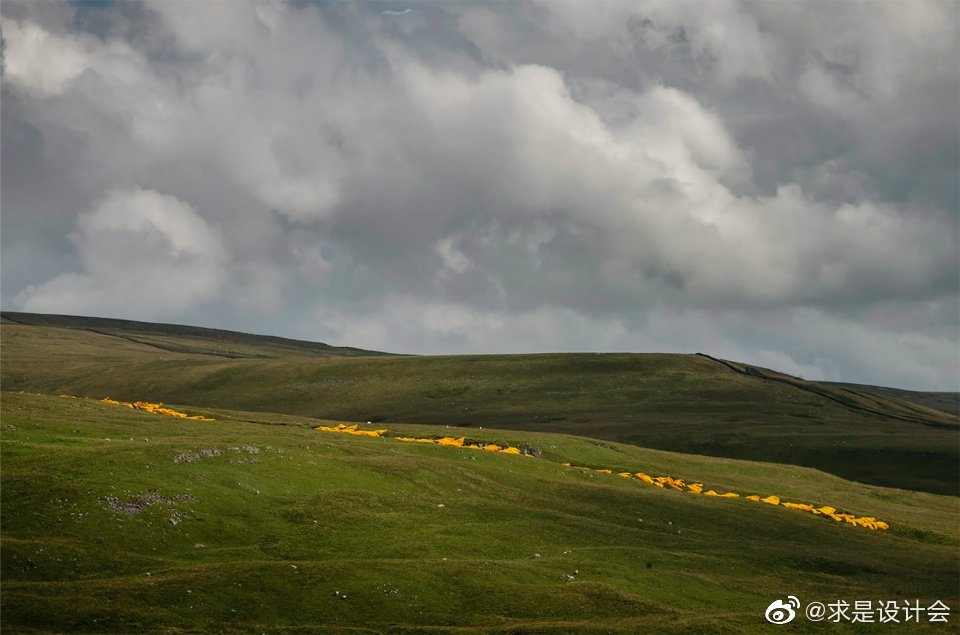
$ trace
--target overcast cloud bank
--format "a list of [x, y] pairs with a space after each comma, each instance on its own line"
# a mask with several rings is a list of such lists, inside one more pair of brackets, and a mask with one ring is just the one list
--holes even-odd
[[956, 3], [798, 3], [417, 3], [413, 9], [392, 3], [110, 3], [95, 6], [7, 2], [3, 6], [3, 308], [193, 323], [414, 353], [557, 351], [701, 351], [806, 376], [925, 389], [957, 390], [960, 379], [960, 220], [960, 70]]

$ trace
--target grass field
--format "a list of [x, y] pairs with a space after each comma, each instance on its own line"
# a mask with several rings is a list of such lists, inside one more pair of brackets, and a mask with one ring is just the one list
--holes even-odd
[[[942, 601], [953, 608], [949, 624], [888, 625], [890, 632], [956, 632], [958, 600], [958, 498], [855, 483], [808, 468], [672, 453], [554, 433], [387, 424], [396, 433], [462, 435], [478, 440], [507, 442], [543, 453], [531, 458], [313, 431], [319, 420], [290, 415], [222, 410], [184, 402], [172, 404], [175, 410], [214, 417], [215, 423], [181, 420], [86, 400], [5, 392], [2, 396], [2, 513], [0, 527], [3, 631], [14, 633], [96, 632], [101, 633], [768, 633], [762, 612], [775, 599], [795, 594], [803, 601]], [[883, 518], [892, 528], [876, 532], [765, 504], [690, 495], [612, 476], [563, 468], [562, 462], [684, 477], [728, 490], [773, 494]], [[798, 618], [784, 632], [878, 632], [877, 624], [817, 625]]]
[[956, 413], [949, 413], [950, 394], [925, 400], [908, 392], [808, 382], [771, 371], [696, 355], [642, 354], [573, 354], [424, 357], [372, 355], [367, 352], [211, 330], [120, 321], [4, 313], [2, 337], [4, 389], [136, 400], [140, 399], [345, 420], [405, 422], [564, 433], [686, 453], [809, 466], [860, 482], [953, 495], [960, 493], [960, 438]]

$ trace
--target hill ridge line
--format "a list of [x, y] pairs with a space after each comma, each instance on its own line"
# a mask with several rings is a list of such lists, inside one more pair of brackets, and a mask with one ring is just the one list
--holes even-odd
[[[851, 410], [877, 415], [896, 420], [925, 425], [931, 427], [952, 430], [956, 429], [956, 425], [923, 419], [920, 415], [914, 417], [894, 414], [880, 409], [875, 409], [849, 402], [824, 390], [819, 390], [809, 383], [805, 382], [792, 381], [788, 379], [768, 375], [755, 367], [744, 365], [743, 370], [731, 362], [717, 358], [707, 354], [699, 352], [695, 355], [709, 359], [739, 374], [760, 379], [784, 384], [819, 396], [839, 404]], [[913, 406], [907, 409], [914, 410]]]
[[[117, 338], [171, 353], [177, 353], [181, 352], [157, 344], [136, 339], [132, 337], [116, 333], [112, 333], [88, 327], [78, 326], [55, 327], [56, 328], [68, 328], [90, 332], [109, 337]], [[8, 312], [4, 311], [1, 316], [7, 320], [16, 324], [29, 327], [38, 326], [33, 324], [12, 318]], [[213, 352], [208, 353], [196, 353], [194, 354], [207, 355], [205, 354], [233, 359], [240, 359], [240, 356], [231, 355]], [[261, 355], [259, 358], [264, 359]]]
[[[312, 352], [336, 353], [341, 352], [362, 354], [366, 356], [406, 356], [402, 354], [368, 350], [352, 346], [339, 346], [323, 342], [218, 328], [161, 322], [91, 316], [21, 312], [4, 310], [0, 312], [3, 319], [22, 326], [61, 328], [86, 331], [118, 337], [173, 353], [193, 353], [233, 359], [271, 359], [270, 355], [249, 355], [225, 353], [211, 350], [197, 351], [186, 351], [166, 347], [122, 334], [127, 331], [142, 332], [148, 335], [176, 335], [186, 337], [224, 337], [258, 341], [281, 346], [306, 349]], [[122, 333], [100, 330], [100, 328], [118, 329]], [[163, 329], [173, 329], [174, 333], [166, 333]]]

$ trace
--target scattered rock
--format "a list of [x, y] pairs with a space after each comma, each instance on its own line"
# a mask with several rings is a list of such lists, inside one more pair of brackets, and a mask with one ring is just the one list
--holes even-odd
[[611, 450], [615, 452], [622, 453], [622, 450], [614, 446], [599, 441], [595, 441], [591, 443], [598, 447], [605, 449]]
[[[137, 514], [154, 505], [170, 506], [177, 502], [195, 502], [196, 498], [188, 494], [180, 494], [170, 498], [164, 497], [155, 490], [150, 490], [136, 494], [125, 500], [115, 496], [100, 497], [98, 501], [116, 514], [128, 516]], [[186, 517], [178, 511], [172, 511], [176, 518], [176, 523], [171, 516], [171, 523], [176, 524]]]

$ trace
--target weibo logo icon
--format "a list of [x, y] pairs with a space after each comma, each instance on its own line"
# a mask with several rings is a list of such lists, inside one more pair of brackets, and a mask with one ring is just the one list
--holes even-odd
[[772, 602], [767, 608], [765, 612], [765, 617], [768, 622], [779, 625], [786, 624], [792, 621], [796, 616], [796, 611], [800, 606], [800, 602], [797, 596], [788, 596], [786, 603], [779, 599]]

